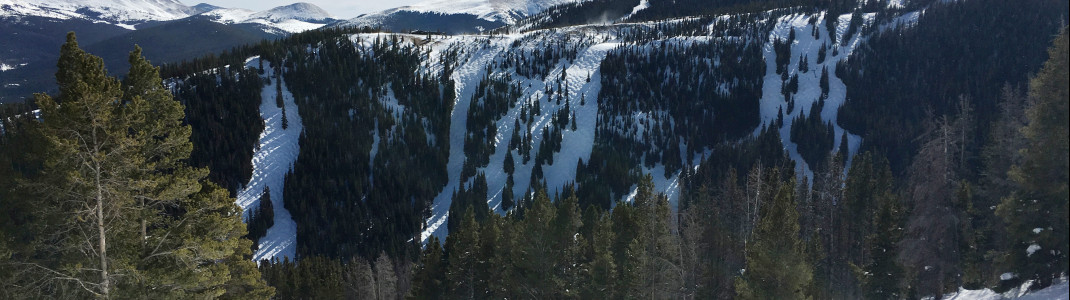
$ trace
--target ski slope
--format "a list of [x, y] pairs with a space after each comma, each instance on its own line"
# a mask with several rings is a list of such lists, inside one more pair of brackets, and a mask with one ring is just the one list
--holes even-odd
[[[299, 154], [298, 138], [303, 129], [301, 117], [298, 113], [298, 107], [283, 80], [282, 91], [288, 123], [287, 129], [282, 129], [282, 109], [276, 106], [275, 70], [266, 64], [263, 78], [271, 82], [264, 86], [261, 95], [262, 101], [259, 112], [264, 120], [264, 131], [260, 134], [259, 146], [253, 157], [253, 173], [250, 181], [238, 194], [237, 203], [243, 210], [243, 216], [247, 218], [249, 209], [256, 209], [265, 187], [270, 189], [274, 212], [274, 224], [259, 241], [259, 249], [253, 254], [254, 261], [284, 257], [295, 258], [296, 248], [296, 225], [284, 204], [284, 180], [286, 173], [290, 171]], [[259, 57], [254, 57], [246, 61], [246, 68], [254, 68], [259, 65]]]
[[[828, 32], [823, 24], [828, 16], [824, 13], [819, 13], [814, 24], [808, 22], [812, 15], [798, 14], [785, 16], [776, 20], [775, 29], [769, 33], [769, 40], [763, 48], [766, 64], [766, 74], [763, 80], [763, 89], [760, 107], [763, 126], [773, 123], [778, 117], [778, 113], [784, 111], [784, 124], [778, 130], [786, 151], [796, 163], [796, 173], [813, 179], [813, 172], [798, 151], [798, 145], [791, 141], [792, 120], [799, 116], [808, 114], [813, 104], [819, 101], [821, 93], [819, 82], [822, 68], [829, 68], [829, 92], [820, 115], [822, 120], [833, 123], [835, 140], [833, 149], [838, 149], [844, 129], [837, 124], [837, 115], [846, 98], [846, 85], [835, 74], [836, 65], [850, 55], [863, 38], [857, 33], [844, 45], [840, 44], [846, 32], [852, 14], [837, 15], [839, 25], [834, 33]], [[794, 108], [790, 113], [782, 91], [782, 77], [776, 73], [776, 53], [773, 46], [773, 40], [787, 41], [792, 29], [796, 32], [794, 41], [791, 46], [791, 59], [786, 71], [793, 75], [798, 74], [799, 88], [795, 96]], [[848, 162], [858, 150], [861, 143], [861, 136], [847, 132], [849, 153]], [[817, 64], [818, 51], [827, 45], [837, 50], [827, 49], [826, 60]], [[800, 73], [799, 68], [802, 56], [808, 57], [808, 72]], [[873, 18], [869, 16], [863, 26], [871, 26]], [[830, 34], [836, 34], [837, 43], [833, 43], [829, 38]], [[820, 34], [816, 39], [811, 33], [816, 28]], [[760, 127], [755, 130], [755, 136], [762, 129]]]
[[[432, 216], [426, 222], [427, 227], [420, 237], [424, 242], [433, 235], [444, 240], [447, 233], [445, 226], [453, 192], [461, 188], [460, 175], [466, 158], [464, 154], [464, 138], [467, 133], [467, 116], [475, 90], [486, 72], [488, 66], [503, 60], [504, 55], [548, 47], [551, 41], [564, 40], [581, 45], [575, 61], [560, 60], [551, 68], [546, 78], [530, 78], [518, 75], [513, 69], [491, 68], [493, 74], [511, 74], [514, 83], [521, 87], [522, 95], [514, 107], [495, 123], [497, 134], [493, 138], [495, 151], [489, 156], [489, 165], [476, 169], [486, 175], [488, 188], [487, 206], [499, 213], [504, 213], [501, 203], [503, 193], [513, 193], [515, 199], [521, 199], [527, 191], [535, 165], [534, 158], [524, 164], [519, 151], [509, 149], [512, 131], [524, 103], [540, 102], [541, 113], [529, 125], [534, 150], [542, 143], [541, 131], [552, 125], [552, 115], [565, 107], [565, 102], [546, 101], [545, 87], [555, 84], [563, 69], [567, 75], [562, 85], [566, 87], [570, 111], [576, 117], [577, 129], [573, 130], [567, 126], [562, 132], [561, 151], [553, 154], [553, 164], [541, 165], [549, 194], [559, 193], [565, 185], [574, 182], [578, 160], [588, 161], [593, 149], [598, 111], [598, 94], [601, 88], [600, 67], [608, 52], [620, 46], [620, 42], [603, 32], [580, 26], [564, 30], [545, 30], [502, 36], [456, 36], [432, 43], [432, 57], [451, 47], [463, 47], [467, 56], [453, 72], [457, 97], [451, 116], [449, 160], [447, 164], [449, 179], [447, 185], [433, 201]], [[657, 191], [667, 194], [674, 206], [679, 193], [678, 172], [668, 177], [664, 176], [664, 167], [659, 164], [652, 168], [643, 168], [644, 173], [653, 175]], [[513, 175], [515, 184], [512, 190], [506, 190], [507, 175], [504, 171], [505, 154], [510, 153], [517, 159]], [[439, 62], [432, 60], [427, 67], [437, 70]]]
[[[401, 42], [422, 45], [428, 53], [423, 69], [436, 74], [444, 69], [440, 56], [449, 51], [458, 51], [459, 57], [451, 75], [457, 97], [452, 108], [449, 132], [448, 181], [431, 204], [431, 215], [421, 236], [423, 242], [432, 236], [444, 238], [453, 193], [472, 184], [472, 178], [460, 178], [466, 160], [464, 148], [469, 111], [481, 80], [486, 77], [510, 76], [512, 83], [521, 89], [521, 96], [505, 114], [495, 119], [496, 135], [489, 138], [494, 150], [489, 156], [487, 165], [476, 169], [487, 176], [487, 206], [499, 213], [504, 213], [501, 204], [502, 194], [512, 193], [515, 199], [523, 198], [529, 190], [535, 159], [523, 163], [519, 151], [509, 149], [511, 133], [523, 107], [538, 101], [541, 111], [529, 125], [521, 122], [522, 130], [528, 128], [534, 150], [542, 143], [542, 129], [552, 126], [552, 114], [564, 108], [566, 102], [548, 101], [546, 91], [555, 87], [562, 71], [567, 71], [562, 88], [570, 101], [570, 114], [575, 114], [577, 129], [563, 128], [561, 150], [553, 154], [553, 163], [541, 165], [549, 195], [553, 195], [575, 180], [578, 160], [588, 161], [594, 145], [596, 124], [599, 117], [598, 94], [601, 89], [600, 67], [608, 52], [623, 45], [624, 35], [633, 30], [654, 29], [659, 25], [690, 20], [681, 19], [653, 22], [616, 24], [609, 26], [584, 25], [503, 35], [419, 36], [400, 34]], [[722, 33], [707, 35], [670, 37], [648, 43], [628, 44], [642, 51], [660, 51], [652, 44], [684, 46], [721, 40], [745, 42], [757, 39], [764, 43], [763, 52], [765, 67], [759, 109], [762, 124], [772, 124], [783, 109], [785, 122], [779, 129], [785, 150], [797, 163], [798, 175], [813, 178], [813, 172], [798, 152], [798, 146], [790, 140], [791, 120], [808, 112], [821, 96], [820, 80], [822, 68], [829, 68], [829, 92], [820, 115], [823, 121], [834, 123], [835, 136], [834, 149], [846, 142], [851, 156], [858, 151], [862, 138], [836, 125], [838, 109], [846, 100], [846, 85], [835, 74], [835, 65], [848, 58], [866, 37], [856, 33], [845, 40], [852, 14], [828, 16], [823, 13], [799, 13], [782, 16], [769, 12], [770, 27], [742, 25], [747, 31], [767, 27], [757, 35], [730, 36]], [[559, 48], [563, 44], [576, 47], [575, 60], [562, 59], [551, 63], [546, 77], [532, 78], [520, 75], [514, 67], [503, 64], [510, 55], [525, 55], [539, 49]], [[799, 90], [795, 95], [795, 110], [787, 112], [781, 77], [776, 72], [776, 53], [772, 44], [775, 39], [786, 40], [792, 29], [796, 30], [787, 72], [799, 75]], [[666, 195], [674, 208], [680, 193], [680, 170], [665, 175], [665, 165], [641, 166], [642, 173], [652, 175], [656, 191]], [[883, 24], [875, 24], [873, 14], [862, 15], [862, 27], [876, 26], [880, 29], [909, 24], [915, 20], [920, 12], [907, 12]], [[632, 137], [641, 143], [645, 142], [641, 133], [653, 114], [661, 112], [634, 111], [631, 115], [610, 116], [610, 118], [633, 118], [640, 134]], [[503, 168], [505, 156], [510, 153], [516, 158], [513, 190], [506, 190], [507, 175]], [[350, 39], [360, 47], [382, 34], [357, 34]], [[711, 154], [710, 149], [700, 149], [687, 164], [697, 165], [702, 156]], [[825, 17], [837, 18], [838, 26], [830, 33], [824, 26]], [[808, 72], [799, 72], [800, 57], [808, 57]], [[817, 62], [818, 50], [828, 46], [825, 61]], [[630, 202], [636, 191], [634, 185], [630, 193], [615, 196]], [[729, 19], [716, 17], [710, 28]], [[375, 156], [377, 141], [369, 155]], [[839, 141], [845, 132], [848, 140]], [[838, 43], [830, 42], [834, 34]]]

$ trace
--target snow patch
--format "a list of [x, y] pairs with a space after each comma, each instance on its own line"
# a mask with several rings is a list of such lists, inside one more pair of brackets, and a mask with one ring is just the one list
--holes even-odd
[[1037, 244], [1032, 244], [1026, 249], [1027, 255], [1027, 257], [1032, 255], [1037, 251], [1041, 250], [1043, 248]]
[[[1040, 300], [1070, 299], [1069, 291], [1070, 293], [1070, 286], [1063, 277], [1061, 282], [1040, 290], [1030, 292], [1029, 289], [1033, 282], [1028, 280], [1020, 286], [1010, 290], [1001, 294], [986, 288], [977, 290], [969, 290], [961, 288], [956, 292], [944, 295], [941, 299], [956, 300], [992, 300], [1015, 299]], [[934, 297], [926, 297], [922, 299], [934, 299]]]

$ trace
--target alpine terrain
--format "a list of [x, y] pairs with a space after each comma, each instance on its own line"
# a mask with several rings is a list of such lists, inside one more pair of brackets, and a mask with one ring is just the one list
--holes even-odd
[[1067, 299], [1070, 125], [1067, 22], [1070, 0], [931, 0], [432, 0], [341, 20], [312, 4], [299, 3], [259, 12], [162, 0], [0, 1], [0, 85], [0, 203], [0, 298], [125, 298], [140, 295], [172, 298], [385, 299], [860, 299]]

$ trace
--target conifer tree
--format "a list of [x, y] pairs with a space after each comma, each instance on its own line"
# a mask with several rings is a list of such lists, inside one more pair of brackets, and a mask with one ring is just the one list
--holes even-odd
[[585, 272], [584, 276], [585, 280], [578, 294], [581, 299], [593, 299], [597, 298], [614, 299], [617, 295], [617, 289], [615, 285], [617, 278], [616, 268], [611, 249], [615, 236], [612, 230], [612, 220], [609, 215], [599, 216], [597, 222], [592, 225], [592, 232], [588, 242], [590, 250], [590, 254], [583, 266]]
[[442, 249], [439, 241], [437, 237], [432, 236], [428, 241], [421, 255], [419, 264], [417, 266], [413, 276], [413, 288], [408, 298], [411, 299], [436, 299], [445, 293], [444, 287], [445, 277], [445, 266], [442, 254]]
[[809, 292], [813, 274], [813, 269], [804, 253], [805, 246], [799, 235], [798, 213], [794, 201], [794, 180], [789, 184], [780, 185], [771, 203], [762, 207], [761, 219], [754, 233], [754, 241], [746, 250], [746, 267], [741, 277], [736, 279], [736, 296], [741, 299], [811, 299]]
[[553, 269], [554, 284], [557, 293], [554, 297], [567, 298], [575, 297], [579, 289], [579, 276], [577, 267], [581, 249], [580, 241], [575, 237], [582, 225], [581, 217], [579, 211], [578, 200], [573, 192], [572, 195], [564, 199], [558, 200], [556, 212], [551, 226], [553, 257], [555, 258]]
[[446, 276], [448, 287], [448, 298], [455, 299], [474, 299], [478, 295], [476, 290], [479, 237], [480, 225], [476, 222], [473, 210], [470, 206], [462, 216], [458, 228], [447, 239], [447, 250], [449, 254]]
[[[130, 210], [137, 211], [131, 187], [138, 185], [132, 176], [138, 173], [138, 165], [142, 163], [137, 139], [125, 133], [136, 117], [133, 106], [123, 105], [121, 86], [117, 79], [107, 76], [101, 59], [79, 49], [74, 33], [69, 33], [61, 51], [56, 76], [60, 92], [55, 99], [44, 93], [35, 95], [36, 101], [42, 110], [43, 125], [42, 132], [49, 146], [41, 181], [29, 183], [42, 201], [41, 209], [37, 212], [43, 224], [41, 238], [52, 241], [43, 245], [41, 250], [54, 260], [41, 266], [47, 266], [45, 272], [54, 274], [58, 284], [71, 284], [71, 288], [80, 288], [86, 295], [107, 298], [113, 294], [117, 280], [135, 273], [131, 258], [136, 256], [136, 249], [130, 242], [139, 243], [137, 225], [123, 215]], [[53, 228], [49, 234], [46, 228]]]
[[1064, 28], [1049, 50], [1049, 59], [1030, 84], [1029, 97], [1036, 101], [1025, 111], [1030, 122], [1022, 131], [1026, 137], [1026, 147], [1021, 150], [1023, 161], [1021, 165], [1012, 167], [1009, 176], [1021, 189], [1014, 195], [1003, 199], [996, 212], [1006, 222], [1006, 230], [1012, 241], [1005, 253], [1008, 267], [1022, 279], [1036, 280], [1032, 288], [1042, 288], [1047, 286], [1068, 270], [1068, 200], [1070, 196], [1068, 192], [1068, 135], [1068, 104], [1070, 97], [1066, 80], [1068, 76], [1068, 30]]
[[551, 224], [556, 214], [555, 208], [544, 190], [540, 189], [536, 193], [530, 205], [524, 208], [522, 221], [518, 225], [521, 231], [526, 233], [527, 240], [519, 245], [519, 256], [524, 258], [517, 263], [517, 278], [520, 293], [538, 298], [552, 297], [554, 290], [552, 266], [557, 258], [553, 256], [552, 246], [553, 240], [551, 233]]
[[874, 232], [867, 237], [866, 246], [870, 258], [868, 263], [862, 267], [854, 266], [856, 275], [859, 279], [864, 296], [868, 299], [898, 299], [902, 294], [899, 288], [904, 273], [898, 262], [898, 244], [902, 236], [902, 210], [896, 198], [889, 193], [885, 196], [874, 200], [878, 201], [878, 206], [873, 224]]
[[44, 120], [40, 133], [48, 144], [41, 178], [21, 183], [21, 188], [34, 191], [31, 196], [41, 200], [32, 230], [45, 242], [32, 249], [37, 254], [26, 258], [27, 272], [39, 274], [31, 288], [39, 294], [60, 297], [134, 297], [167, 298], [212, 297], [269, 298], [274, 290], [264, 285], [254, 263], [248, 260], [250, 241], [240, 238], [246, 233], [237, 207], [226, 191], [206, 181], [207, 170], [191, 168], [186, 163], [193, 145], [189, 142], [190, 128], [182, 125], [182, 107], [163, 86], [157, 69], [140, 56], [140, 48], [131, 53], [131, 70], [124, 83], [108, 76], [101, 59], [81, 50], [71, 32], [62, 48], [56, 76], [61, 92], [54, 98], [45, 94], [35, 95]]

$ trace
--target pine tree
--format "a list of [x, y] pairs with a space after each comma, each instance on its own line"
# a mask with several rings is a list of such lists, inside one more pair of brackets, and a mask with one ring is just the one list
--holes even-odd
[[61, 90], [56, 98], [43, 94], [35, 95], [44, 120], [40, 133], [49, 145], [41, 178], [22, 183], [23, 188], [35, 190], [34, 196], [41, 200], [34, 228], [44, 241], [27, 264], [32, 272], [40, 273], [47, 283], [34, 286], [40, 294], [61, 297], [140, 297], [163, 298], [215, 297], [268, 298], [274, 291], [264, 285], [254, 264], [246, 258], [250, 245], [236, 205], [224, 190], [206, 181], [207, 170], [190, 168], [186, 163], [192, 148], [189, 127], [182, 125], [182, 107], [163, 86], [157, 69], [140, 56], [140, 48], [131, 53], [131, 69], [124, 83], [107, 76], [101, 59], [81, 50], [71, 32], [62, 48], [56, 76]]
[[582, 299], [615, 299], [617, 295], [617, 288], [615, 284], [617, 280], [617, 267], [613, 259], [612, 242], [615, 237], [612, 227], [612, 219], [607, 215], [599, 216], [597, 222], [593, 224], [591, 236], [588, 240], [590, 255], [582, 267], [585, 271], [584, 277], [586, 281], [582, 284], [578, 296]]
[[[56, 76], [60, 91], [56, 99], [44, 94], [34, 95], [44, 120], [42, 132], [50, 144], [47, 159], [37, 196], [44, 200], [40, 218], [53, 226], [62, 226], [54, 233], [41, 237], [53, 241], [47, 250], [62, 269], [49, 268], [46, 272], [58, 274], [88, 294], [108, 298], [114, 290], [114, 282], [118, 277], [133, 273], [131, 264], [116, 257], [133, 256], [132, 245], [124, 245], [118, 242], [137, 236], [137, 227], [120, 215], [136, 206], [130, 187], [135, 185], [133, 179], [127, 176], [134, 174], [140, 162], [136, 140], [123, 132], [132, 124], [133, 109], [118, 101], [122, 95], [120, 83], [107, 75], [100, 58], [87, 54], [79, 48], [74, 34], [70, 33], [62, 48]], [[109, 222], [120, 219], [125, 222]]]
[[866, 246], [870, 259], [869, 263], [861, 267], [852, 265], [859, 280], [863, 293], [867, 299], [899, 299], [902, 295], [899, 288], [900, 280], [904, 277], [904, 273], [898, 262], [898, 244], [902, 236], [902, 210], [896, 198], [889, 193], [878, 199], [878, 208], [873, 222], [874, 232], [867, 237]]
[[554, 287], [557, 293], [554, 298], [574, 298], [580, 287], [578, 269], [579, 259], [581, 248], [580, 242], [576, 237], [582, 222], [576, 197], [573, 192], [572, 195], [557, 201], [556, 215], [551, 223], [552, 247], [553, 251], [552, 255], [555, 259], [553, 267]]
[[474, 299], [478, 295], [476, 290], [478, 266], [479, 225], [476, 221], [473, 210], [470, 206], [461, 217], [458, 229], [451, 234], [447, 239], [448, 263], [446, 276], [448, 287], [448, 298], [455, 299]]
[[647, 174], [642, 177], [638, 186], [638, 190], [634, 200], [642, 226], [638, 228], [639, 234], [628, 247], [627, 252], [635, 261], [627, 272], [634, 273], [624, 275], [630, 277], [631, 284], [629, 295], [644, 298], [674, 298], [682, 285], [680, 274], [682, 269], [679, 264], [679, 244], [678, 237], [670, 230], [670, 211], [667, 198], [655, 192], [652, 175]]
[[1070, 196], [1068, 192], [1068, 154], [1070, 147], [1068, 141], [1068, 104], [1070, 97], [1066, 80], [1068, 76], [1068, 30], [1064, 28], [1049, 50], [1049, 59], [1030, 84], [1029, 97], [1035, 101], [1026, 111], [1030, 123], [1022, 130], [1026, 137], [1026, 148], [1021, 150], [1023, 161], [1021, 165], [1012, 167], [1009, 176], [1022, 188], [1014, 195], [1003, 199], [996, 212], [1006, 223], [1007, 235], [1012, 236], [1012, 242], [1005, 254], [1009, 269], [1017, 273], [1020, 278], [1035, 280], [1033, 288], [1042, 288], [1047, 286], [1068, 270], [1068, 200]]
[[804, 242], [799, 238], [798, 214], [794, 200], [794, 180], [789, 184], [782, 184], [777, 190], [772, 203], [762, 207], [762, 215], [754, 234], [754, 241], [746, 250], [746, 267], [743, 275], [736, 280], [736, 296], [741, 299], [811, 299], [809, 292], [814, 270], [806, 258]]
[[518, 225], [521, 231], [527, 234], [525, 242], [519, 244], [519, 256], [524, 258], [516, 263], [518, 288], [520, 293], [538, 298], [552, 297], [552, 293], [557, 292], [554, 288], [552, 267], [557, 258], [553, 256], [553, 238], [551, 232], [551, 224], [556, 214], [555, 208], [544, 190], [539, 189], [528, 207], [524, 207], [523, 218]]
[[411, 299], [436, 299], [445, 294], [445, 266], [442, 254], [442, 249], [439, 241], [437, 237], [432, 236], [427, 242], [413, 276], [413, 288], [408, 298]]

